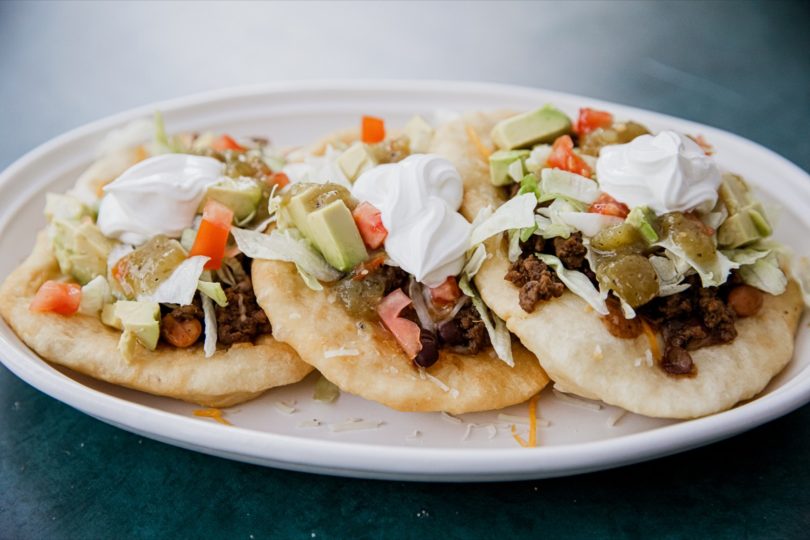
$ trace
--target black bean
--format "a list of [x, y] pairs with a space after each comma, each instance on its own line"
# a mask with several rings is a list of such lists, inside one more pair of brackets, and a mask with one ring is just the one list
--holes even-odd
[[413, 361], [418, 366], [427, 368], [431, 366], [439, 359], [439, 349], [437, 337], [434, 333], [424, 329], [421, 329], [420, 338], [422, 348]]
[[683, 375], [690, 374], [693, 370], [694, 366], [692, 358], [688, 351], [680, 347], [674, 346], [669, 346], [666, 350], [662, 363], [662, 367], [667, 373], [675, 375]]
[[439, 336], [442, 342], [451, 345], [456, 345], [461, 344], [464, 340], [463, 332], [462, 331], [455, 319], [439, 323], [438, 330]]

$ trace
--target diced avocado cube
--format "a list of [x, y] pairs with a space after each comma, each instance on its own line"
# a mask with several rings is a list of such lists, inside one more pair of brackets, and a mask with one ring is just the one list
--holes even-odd
[[723, 177], [719, 190], [719, 196], [725, 205], [730, 215], [738, 213], [740, 209], [747, 207], [752, 203], [752, 199], [749, 187], [741, 177], [727, 172]]
[[232, 179], [226, 178], [208, 187], [203, 205], [209, 200], [213, 200], [218, 201], [232, 210], [237, 221], [243, 220], [255, 212], [262, 197], [262, 190], [260, 185], [254, 180], [247, 178]]
[[752, 243], [758, 240], [762, 237], [756, 225], [749, 212], [742, 211], [728, 217], [719, 228], [718, 233], [718, 244], [724, 248], [735, 248], [744, 246]]
[[[155, 350], [160, 334], [160, 308], [158, 303], [150, 302], [120, 301], [114, 304], [105, 306], [102, 312], [102, 322], [109, 326], [124, 330], [125, 334], [133, 335], [146, 349]], [[121, 344], [126, 340], [122, 337]]]
[[307, 220], [309, 233], [307, 237], [314, 243], [329, 264], [341, 271], [348, 271], [369, 257], [352, 215], [345, 203], [338, 199], [321, 208], [310, 213]]
[[761, 237], [766, 237], [771, 235], [773, 231], [771, 226], [766, 217], [765, 212], [760, 203], [755, 203], [746, 209], [750, 217]]
[[349, 181], [353, 182], [364, 172], [377, 164], [376, 160], [370, 152], [366, 144], [360, 142], [356, 142], [338, 157], [337, 162], [342, 171]]
[[526, 193], [534, 193], [538, 198], [540, 195], [539, 180], [535, 174], [531, 173], [524, 176], [520, 183], [520, 188], [517, 195], [522, 195]]
[[516, 162], [520, 163], [521, 171], [519, 178], [523, 178], [523, 161], [530, 155], [530, 151], [526, 150], [500, 150], [493, 153], [489, 159], [491, 183], [496, 186], [501, 186], [511, 184], [516, 181], [510, 174], [510, 168]]
[[493, 129], [491, 136], [498, 148], [507, 150], [528, 147], [539, 143], [552, 142], [558, 137], [570, 132], [572, 125], [570, 119], [563, 113], [551, 105], [547, 105], [539, 109], [508, 118], [497, 123]]
[[290, 199], [282, 204], [279, 220], [279, 226], [294, 226], [306, 237], [312, 240], [308, 223], [308, 217], [311, 212], [324, 207], [335, 200], [351, 201], [351, 193], [343, 186], [331, 183], [324, 184], [297, 184], [293, 186], [294, 191], [290, 195]]
[[77, 221], [86, 216], [92, 216], [92, 211], [83, 203], [77, 198], [70, 195], [51, 193], [47, 193], [46, 197], [45, 214], [48, 220], [59, 219]]
[[626, 219], [627, 223], [633, 225], [641, 234], [647, 243], [651, 244], [658, 241], [659, 236], [655, 229], [656, 219], [656, 215], [652, 210], [645, 206], [637, 206], [631, 210]]
[[90, 221], [77, 222], [63, 219], [55, 218], [50, 225], [50, 233], [53, 252], [62, 273], [73, 277], [83, 285], [100, 275], [106, 275], [107, 267], [107, 258], [112, 248], [113, 242], [104, 236], [95, 224]]
[[411, 153], [424, 153], [428, 152], [434, 134], [434, 130], [421, 116], [414, 116], [406, 125], [404, 131], [409, 140], [409, 145]]

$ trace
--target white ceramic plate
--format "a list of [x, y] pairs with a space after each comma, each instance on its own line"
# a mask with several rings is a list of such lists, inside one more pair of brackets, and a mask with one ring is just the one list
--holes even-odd
[[[509, 430], [511, 422], [499, 422], [499, 412], [468, 414], [455, 421], [439, 414], [400, 413], [345, 393], [331, 406], [311, 400], [314, 377], [290, 387], [273, 390], [258, 400], [224, 411], [234, 428], [193, 416], [193, 405], [108, 385], [45, 363], [21, 343], [5, 324], [0, 324], [0, 356], [13, 372], [38, 389], [94, 417], [127, 430], [171, 444], [227, 458], [288, 469], [349, 476], [410, 480], [476, 481], [539, 478], [574, 474], [623, 465], [678, 452], [734, 435], [792, 411], [810, 400], [810, 346], [806, 322], [801, 323], [795, 358], [758, 398], [721, 414], [681, 423], [626, 414], [612, 428], [609, 424], [621, 411], [608, 405], [593, 411], [558, 400], [548, 388], [539, 401], [540, 415], [551, 423], [539, 429], [539, 448], [519, 448]], [[265, 135], [278, 144], [304, 144], [330, 131], [356, 124], [361, 114], [382, 115], [391, 126], [400, 126], [413, 114], [431, 115], [439, 109], [458, 111], [507, 107], [526, 109], [550, 102], [574, 116], [581, 105], [604, 108], [623, 118], [638, 120], [653, 129], [671, 128], [692, 134], [703, 134], [715, 147], [722, 167], [744, 174], [766, 200], [781, 207], [776, 236], [803, 254], [810, 254], [810, 178], [801, 169], [763, 147], [723, 131], [666, 116], [591, 99], [533, 89], [486, 84], [400, 81], [334, 81], [278, 84], [221, 91], [148, 106], [95, 122], [56, 138], [24, 156], [0, 175], [0, 276], [5, 276], [27, 255], [44, 220], [42, 213], [46, 191], [64, 191], [93, 159], [95, 146], [108, 131], [160, 108], [170, 131], [216, 129], [239, 135]], [[379, 429], [333, 433], [327, 426], [351, 418], [381, 421]], [[501, 412], [526, 418], [528, 409], [521, 404]], [[323, 422], [320, 427], [301, 428], [300, 423], [313, 419]], [[295, 403], [292, 415], [282, 412], [279, 402]]]

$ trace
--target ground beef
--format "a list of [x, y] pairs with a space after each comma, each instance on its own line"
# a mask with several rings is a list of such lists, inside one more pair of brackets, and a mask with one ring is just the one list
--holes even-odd
[[688, 280], [691, 288], [671, 296], [655, 299], [638, 310], [640, 315], [659, 327], [665, 343], [665, 353], [660, 366], [668, 373], [675, 375], [694, 374], [694, 364], [689, 352], [704, 347], [731, 342], [737, 337], [737, 331], [735, 325], [736, 315], [727, 302], [727, 290], [730, 286], [703, 288], [697, 276], [691, 276]]
[[466, 304], [452, 320], [439, 324], [437, 331], [441, 343], [448, 346], [456, 352], [464, 354], [476, 354], [482, 350], [490, 344], [489, 336], [477, 310], [472, 304]]
[[555, 254], [568, 269], [581, 271], [587, 264], [586, 256], [587, 252], [582, 240], [582, 235], [579, 231], [566, 238], [558, 237], [553, 239], [553, 246]]
[[532, 254], [526, 256], [522, 256], [514, 263], [504, 278], [520, 288], [519, 295], [519, 302], [522, 309], [530, 314], [535, 308], [537, 302], [547, 300], [553, 297], [558, 297], [562, 295], [565, 289], [564, 285], [559, 279], [554, 271]]
[[272, 333], [271, 327], [266, 315], [257, 303], [250, 278], [246, 278], [234, 286], [226, 288], [225, 292], [228, 303], [226, 307], [216, 306], [215, 311], [218, 328], [218, 342], [224, 345], [245, 342], [252, 342], [259, 336]]

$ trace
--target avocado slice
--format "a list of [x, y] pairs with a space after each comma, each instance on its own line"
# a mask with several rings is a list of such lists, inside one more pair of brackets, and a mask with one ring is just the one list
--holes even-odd
[[727, 218], [719, 228], [718, 233], [718, 244], [724, 248], [738, 248], [753, 243], [765, 236], [761, 231], [765, 230], [770, 231], [770, 227], [759, 212], [753, 209], [745, 209]]
[[526, 168], [523, 164], [530, 154], [530, 150], [500, 150], [493, 153], [489, 158], [490, 172], [490, 180], [493, 185], [498, 186], [510, 185], [516, 181], [513, 174], [509, 173], [514, 164], [519, 162], [520, 172], [518, 178], [522, 178]]
[[411, 153], [427, 153], [434, 134], [434, 130], [421, 116], [413, 116], [405, 126], [404, 131], [409, 140], [409, 145]]
[[351, 212], [343, 201], [338, 199], [319, 209], [309, 214], [308, 219], [309, 238], [316, 246], [330, 265], [343, 272], [348, 271], [369, 257]]
[[570, 119], [563, 113], [551, 105], [547, 105], [539, 109], [508, 118], [497, 123], [492, 131], [491, 136], [498, 148], [508, 150], [529, 147], [538, 143], [553, 142], [557, 137], [569, 133], [572, 127]]
[[349, 181], [353, 183], [362, 173], [376, 165], [377, 161], [369, 151], [368, 146], [361, 142], [356, 142], [338, 157], [337, 162], [342, 171]]
[[256, 181], [246, 178], [233, 179], [227, 178], [220, 181], [208, 187], [202, 206], [209, 200], [214, 200], [221, 203], [229, 208], [234, 212], [234, 216], [237, 221], [242, 221], [256, 211], [261, 200], [262, 196], [262, 190], [260, 185]]
[[63, 219], [55, 218], [50, 225], [50, 232], [53, 252], [62, 273], [74, 277], [79, 283], [83, 285], [100, 275], [106, 275], [107, 267], [107, 258], [113, 246], [113, 242], [104, 236], [95, 224], [90, 221], [77, 222]]
[[626, 222], [635, 227], [641, 234], [648, 244], [652, 244], [658, 241], [659, 236], [655, 229], [656, 219], [656, 215], [652, 210], [645, 206], [637, 206], [631, 210], [626, 219]]
[[725, 173], [722, 178], [722, 182], [719, 189], [719, 196], [725, 205], [730, 215], [734, 215], [744, 208], [753, 203], [749, 187], [741, 177], [730, 173]]
[[150, 302], [120, 301], [113, 304], [106, 305], [102, 311], [102, 322], [106, 325], [125, 331], [119, 346], [131, 352], [131, 339], [134, 338], [146, 348], [150, 350], [155, 350], [160, 334], [160, 308], [158, 303]]

